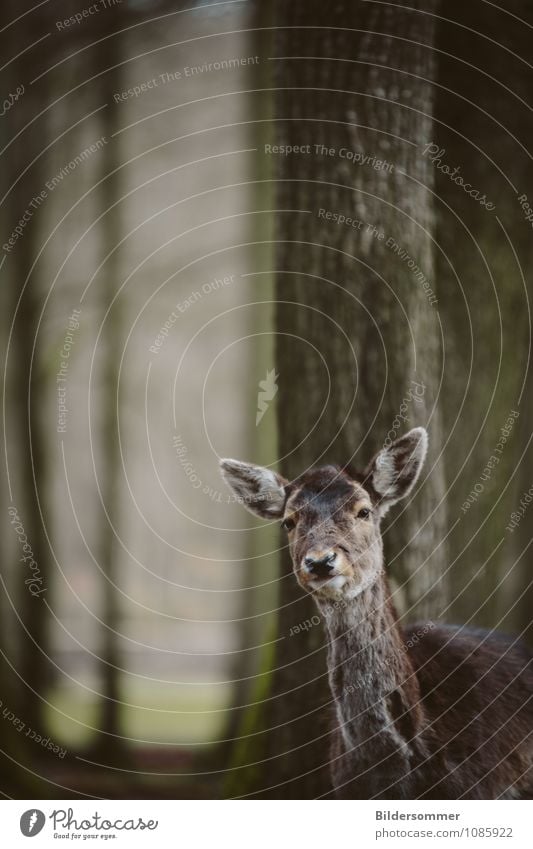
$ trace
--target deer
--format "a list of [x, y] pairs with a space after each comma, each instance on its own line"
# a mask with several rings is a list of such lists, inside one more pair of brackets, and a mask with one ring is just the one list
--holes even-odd
[[329, 762], [333, 794], [344, 799], [466, 799], [533, 798], [533, 654], [518, 639], [490, 630], [433, 622], [401, 625], [387, 577], [380, 524], [391, 507], [413, 492], [427, 453], [428, 437], [425, 428], [417, 427], [383, 447], [361, 473], [349, 465], [312, 467], [292, 482], [271, 469], [231, 459], [220, 460], [222, 476], [242, 504], [254, 514], [268, 520], [281, 520], [288, 542], [295, 577], [303, 591], [313, 596], [326, 631], [328, 679], [332, 697], [333, 718]]

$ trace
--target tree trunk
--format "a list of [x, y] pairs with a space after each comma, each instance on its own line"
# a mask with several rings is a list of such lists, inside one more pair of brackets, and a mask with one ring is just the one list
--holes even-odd
[[[248, 556], [252, 565], [248, 589], [241, 593], [240, 653], [235, 656], [231, 677], [234, 682], [233, 705], [230, 710], [220, 757], [224, 763], [229, 752], [231, 761], [240, 759], [241, 737], [245, 738], [250, 719], [247, 705], [257, 699], [254, 674], [271, 652], [268, 644], [276, 615], [265, 612], [276, 608], [277, 546], [277, 530], [271, 526], [256, 527], [250, 532]], [[274, 204], [270, 164], [262, 152], [263, 144], [272, 142], [270, 114], [272, 101], [269, 90], [270, 81], [267, 63], [263, 62], [248, 69], [249, 88], [259, 93], [249, 95], [248, 107], [253, 121], [249, 130], [252, 145], [256, 146], [254, 161], [255, 180], [252, 191], [256, 210], [265, 210], [264, 214], [251, 216], [250, 237], [253, 241], [250, 250], [251, 267], [260, 274], [260, 299], [266, 303], [257, 308], [249, 332], [254, 335], [254, 360], [250, 368], [249, 398], [257, 396], [259, 379], [274, 367], [274, 357], [271, 314], [274, 289], [272, 266], [272, 218], [268, 211]], [[249, 435], [247, 451], [257, 464], [270, 465], [276, 461], [277, 437], [275, 416], [273, 409]], [[249, 20], [244, 24], [252, 29], [252, 55], [269, 56], [271, 46], [272, 8], [267, 4], [256, 3], [251, 6]], [[224, 795], [232, 796], [239, 791], [239, 774], [231, 771], [223, 781]]]
[[[443, 386], [446, 437], [446, 471], [449, 484], [451, 604], [446, 619], [519, 633], [530, 622], [531, 593], [526, 592], [523, 605], [517, 599], [531, 581], [530, 548], [516, 564], [515, 560], [526, 548], [532, 520], [528, 519], [511, 531], [505, 529], [523, 494], [531, 485], [531, 448], [523, 453], [531, 434], [530, 414], [532, 393], [531, 378], [524, 388], [527, 371], [531, 377], [530, 350], [532, 281], [531, 225], [520, 206], [519, 197], [524, 194], [533, 204], [533, 169], [530, 156], [532, 63], [530, 31], [522, 20], [533, 21], [530, 3], [514, 3], [514, 16], [476, 0], [470, 3], [446, 0], [437, 46], [440, 50], [435, 145], [440, 152], [432, 164], [436, 174], [439, 301], [444, 332], [446, 363]], [[474, 194], [469, 194], [449, 176], [455, 168]], [[491, 208], [481, 204], [476, 194], [489, 200]]]
[[[122, 319], [123, 301], [120, 294], [106, 316], [101, 341], [104, 354], [102, 365], [100, 402], [102, 406], [102, 469], [101, 491], [106, 513], [102, 518], [99, 561], [102, 570], [103, 626], [101, 633], [101, 675], [103, 696], [99, 726], [101, 733], [95, 744], [95, 758], [107, 764], [124, 765], [126, 761], [120, 726], [120, 693], [119, 680], [121, 661], [117, 638], [120, 631], [120, 617], [117, 562], [120, 549], [120, 503], [122, 472], [120, 456], [118, 411], [120, 401], [118, 391], [120, 352], [122, 348]], [[120, 54], [121, 40], [119, 36], [107, 40], [99, 58], [102, 69], [110, 69], [101, 77], [102, 99], [108, 104], [103, 113], [103, 134], [108, 141], [102, 150], [102, 166], [101, 207], [106, 213], [101, 226], [101, 242], [102, 256], [105, 260], [100, 275], [102, 316], [106, 312], [121, 284], [120, 267], [121, 209], [117, 202], [121, 196], [119, 139], [112, 137], [118, 128], [117, 104], [112, 94], [121, 90]], [[120, 26], [119, 10], [110, 10], [109, 33]]]
[[[421, 495], [406, 509], [394, 511], [385, 533], [386, 553], [396, 588], [395, 600], [411, 618], [437, 614], [447, 594], [440, 576], [444, 571], [446, 518], [441, 500], [445, 491], [442, 464], [437, 460], [441, 445], [440, 416], [435, 404], [439, 386], [439, 323], [435, 291], [431, 236], [434, 224], [431, 192], [434, 175], [416, 145], [432, 134], [433, 18], [416, 10], [435, 11], [438, 3], [416, 3], [413, 11], [381, 4], [343, 2], [326, 7], [320, 2], [277, 3], [275, 62], [277, 67], [276, 144], [301, 147], [299, 152], [271, 153], [279, 182], [277, 241], [277, 369], [279, 376], [280, 472], [292, 479], [311, 465], [334, 462], [364, 466], [385, 441], [420, 423], [429, 426], [432, 450]], [[301, 593], [292, 574], [288, 552], [283, 552], [278, 633], [285, 638], [275, 660], [276, 669], [265, 710], [264, 764], [255, 790], [274, 797], [309, 798], [328, 792], [328, 728], [332, 717], [331, 698], [326, 676], [323, 629], [316, 625], [314, 601]], [[290, 628], [306, 621], [312, 624], [293, 637]]]
[[[8, 497], [11, 506], [17, 510], [31, 553], [17, 541], [14, 554], [12, 597], [17, 607], [13, 625], [20, 639], [16, 666], [20, 679], [10, 697], [18, 701], [17, 711], [27, 725], [44, 734], [43, 706], [53, 670], [48, 660], [49, 620], [46, 604], [50, 591], [50, 551], [43, 523], [46, 519], [46, 433], [50, 424], [44, 420], [45, 377], [36, 336], [44, 294], [39, 264], [32, 268], [37, 255], [43, 211], [36, 197], [42, 192], [46, 180], [42, 151], [46, 143], [43, 137], [43, 118], [27, 130], [26, 125], [42, 108], [43, 89], [36, 95], [29, 84], [40, 59], [35, 53], [17, 56], [28, 40], [22, 28], [12, 27], [2, 34], [3, 55], [11, 57], [2, 74], [2, 86], [6, 96], [22, 89], [23, 93], [11, 106], [4, 118], [7, 134], [2, 139], [2, 146], [9, 144], [2, 158], [4, 209], [4, 244], [24, 216], [24, 228], [9, 250], [2, 250], [2, 277], [9, 280], [10, 301], [8, 310], [11, 335], [7, 374], [6, 423], [10, 489]], [[1, 16], [9, 21], [15, 18], [19, 10], [16, 3], [6, 3]], [[13, 535], [13, 527], [9, 525], [6, 533]], [[30, 584], [33, 575], [37, 578], [36, 584]]]

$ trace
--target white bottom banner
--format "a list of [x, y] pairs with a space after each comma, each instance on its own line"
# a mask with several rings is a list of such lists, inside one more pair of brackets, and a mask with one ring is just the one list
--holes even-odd
[[348, 849], [365, 847], [451, 847], [456, 845], [531, 849], [533, 842], [531, 822], [533, 803], [528, 801], [417, 802], [315, 801], [190, 801], [170, 800], [13, 801], [3, 801], [0, 808], [2, 845], [9, 848], [29, 845], [28, 841], [35, 838], [34, 848], [56, 846], [67, 841], [81, 844], [146, 847], [230, 847], [234, 849], [272, 849], [272, 845], [287, 849], [291, 847], [344, 845]]

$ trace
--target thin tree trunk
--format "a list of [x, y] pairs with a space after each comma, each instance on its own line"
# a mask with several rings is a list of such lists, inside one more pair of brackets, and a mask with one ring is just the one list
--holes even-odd
[[[120, 533], [120, 501], [122, 473], [120, 458], [118, 423], [118, 378], [122, 333], [121, 313], [123, 308], [120, 295], [106, 318], [101, 340], [104, 353], [100, 400], [102, 407], [102, 468], [101, 491], [107, 515], [102, 517], [99, 560], [102, 571], [103, 624], [101, 635], [101, 674], [103, 697], [100, 720], [101, 735], [96, 744], [97, 755], [106, 763], [119, 763], [123, 768], [125, 761], [124, 745], [120, 734], [120, 694], [119, 679], [121, 660], [118, 644], [120, 624], [117, 559], [120, 549], [117, 537]], [[103, 112], [103, 134], [108, 141], [102, 150], [102, 174], [104, 178], [100, 198], [102, 210], [108, 210], [101, 225], [101, 242], [102, 256], [107, 258], [100, 275], [102, 314], [106, 312], [120, 285], [120, 251], [117, 247], [121, 237], [120, 206], [115, 206], [121, 195], [119, 140], [112, 138], [118, 127], [118, 112], [113, 93], [121, 90], [121, 75], [119, 65], [121, 41], [117, 37], [108, 39], [100, 57], [102, 67], [111, 69], [101, 78], [106, 108]], [[119, 21], [118, 13], [110, 11], [109, 33]]]

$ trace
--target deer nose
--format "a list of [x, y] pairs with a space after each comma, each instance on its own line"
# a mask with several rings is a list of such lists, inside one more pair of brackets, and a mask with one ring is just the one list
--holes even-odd
[[318, 556], [312, 555], [307, 555], [304, 559], [304, 563], [306, 568], [309, 573], [318, 577], [327, 577], [334, 568], [334, 564], [337, 556], [334, 551], [329, 551]]

